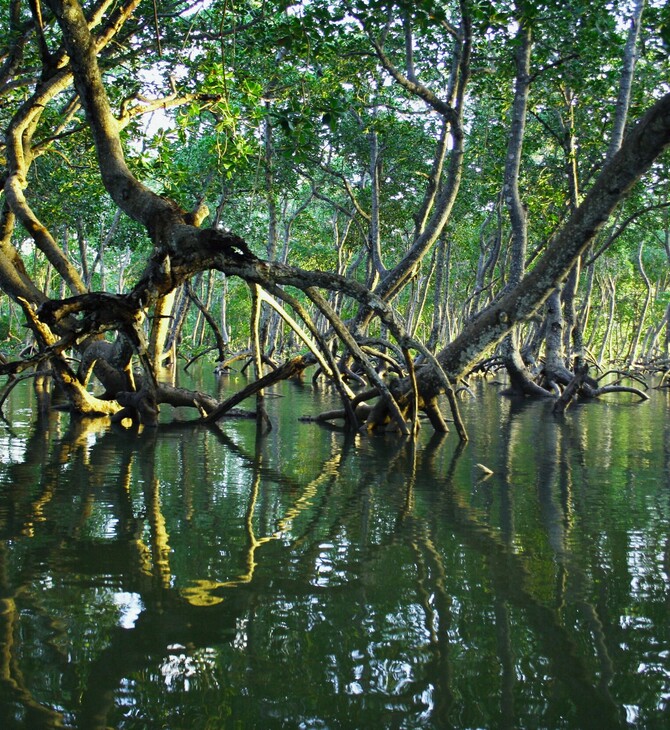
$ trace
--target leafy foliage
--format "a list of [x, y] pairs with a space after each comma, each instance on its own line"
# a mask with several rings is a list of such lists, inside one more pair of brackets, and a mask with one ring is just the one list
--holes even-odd
[[[491, 275], [491, 297], [504, 283], [508, 224], [498, 211], [514, 84], [517, 23], [530, 25], [534, 41], [529, 115], [519, 187], [527, 211], [532, 251], [540, 251], [563, 220], [570, 206], [567, 138], [574, 139], [578, 188], [585, 191], [604, 160], [617, 96], [630, 9], [624, 2], [521, 2], [514, 6], [496, 1], [391, 3], [384, 0], [289, 2], [192, 3], [158, 0], [155, 8], [141, 6], [100, 54], [110, 101], [122, 125], [126, 154], [132, 171], [149, 186], [190, 210], [204, 200], [211, 213], [204, 225], [215, 223], [242, 235], [259, 256], [270, 250], [270, 229], [276, 227], [276, 253], [301, 266], [344, 272], [350, 264], [359, 281], [368, 280], [373, 192], [371, 165], [378, 171], [379, 234], [386, 268], [397, 265], [413, 243], [419, 212], [429, 183], [442, 122], [438, 114], [391, 74], [390, 67], [441, 95], [451, 86], [458, 37], [471, 27], [472, 55], [464, 121], [466, 134], [463, 180], [446, 233], [454, 243], [449, 293], [451, 310], [457, 313], [472, 294], [477, 263], [492, 240], [503, 245]], [[27, 202], [57, 241], [68, 242], [67, 257], [82, 270], [75, 230], [84, 235], [89, 268], [112, 225], [114, 210], [102, 186], [89, 132], [70, 85], [46, 103], [32, 135], [34, 158], [28, 170]], [[24, 6], [2, 0], [2, 58], [0, 125], [9, 132], [24, 102], [38, 86], [41, 59], [32, 17]], [[668, 84], [668, 10], [665, 3], [650, 2], [644, 11], [630, 115], [635, 118]], [[150, 247], [141, 229], [123, 220], [109, 238], [91, 286], [130, 285]], [[623, 279], [637, 297], [643, 289], [639, 275], [625, 264], [634, 259], [642, 224], [620, 235], [596, 266]], [[645, 228], [648, 273], [660, 286], [653, 317], [660, 316], [664, 300], [667, 218], [659, 214]], [[667, 158], [621, 212], [623, 218], [667, 198]], [[434, 279], [429, 256], [417, 270], [429, 295], [421, 315], [426, 327], [431, 321]], [[232, 330], [246, 335], [248, 303], [237, 305], [237, 292], [231, 303]], [[57, 55], [60, 41], [52, 15], [45, 8], [44, 37], [50, 53]], [[38, 252], [31, 263], [36, 274], [48, 264]], [[19, 247], [27, 234], [16, 227], [12, 246]], [[0, 161], [7, 166], [7, 146], [0, 143]]]

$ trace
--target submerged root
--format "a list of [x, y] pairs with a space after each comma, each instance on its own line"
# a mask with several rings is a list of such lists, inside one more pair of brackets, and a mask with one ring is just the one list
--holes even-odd
[[624, 392], [633, 394], [639, 397], [643, 401], [649, 400], [649, 397], [646, 393], [639, 389], [631, 386], [613, 385], [607, 385], [599, 388], [593, 389], [586, 386], [582, 389], [583, 394], [591, 398], [595, 398], [610, 393], [620, 393]]
[[[503, 394], [508, 395], [523, 395], [529, 397], [555, 397], [554, 413], [563, 413], [573, 400], [578, 397], [592, 399], [611, 393], [631, 393], [643, 400], [648, 400], [648, 395], [639, 388], [620, 384], [624, 378], [631, 378], [642, 384], [646, 390], [647, 386], [642, 379], [627, 372], [617, 371], [609, 371], [600, 376], [597, 380], [589, 375], [589, 366], [585, 364], [574, 372], [564, 367], [545, 368], [540, 374], [541, 384], [537, 383], [519, 363], [509, 360], [506, 365], [511, 385]], [[601, 386], [597, 385], [605, 376], [613, 373], [620, 376], [616, 382]]]

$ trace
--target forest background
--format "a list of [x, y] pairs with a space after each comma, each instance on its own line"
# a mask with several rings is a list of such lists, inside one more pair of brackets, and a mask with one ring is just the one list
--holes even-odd
[[[6, 346], [1, 367], [8, 379], [4, 394], [24, 375], [54, 378], [74, 411], [152, 424], [162, 403], [197, 406], [203, 418], [217, 419], [239, 402], [179, 390], [162, 369], [204, 354], [226, 367], [240, 357], [256, 364], [257, 387], [315, 364], [341, 392], [343, 417], [352, 425], [410, 431], [421, 409], [437, 430], [447, 428], [436, 398], [475, 368], [506, 367], [513, 390], [532, 396], [559, 398], [576, 390], [588, 398], [606, 392], [596, 378], [611, 367], [666, 373], [670, 367], [670, 210], [667, 146], [670, 142], [670, 9], [662, 2], [347, 2], [102, 2], [81, 4], [73, 0], [0, 0], [0, 205], [0, 335]], [[93, 395], [88, 385], [93, 367], [105, 394]], [[376, 407], [361, 405], [380, 394]]]

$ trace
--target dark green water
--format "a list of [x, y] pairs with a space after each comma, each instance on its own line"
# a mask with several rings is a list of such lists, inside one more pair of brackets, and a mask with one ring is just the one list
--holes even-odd
[[[286, 383], [268, 400], [275, 430], [258, 440], [254, 421], [228, 421], [217, 431], [175, 425], [138, 433], [72, 423], [67, 415], [52, 413], [37, 420], [33, 393], [27, 384], [4, 409], [10, 425], [0, 423], [0, 728], [76, 727], [81, 728], [560, 728], [670, 727], [670, 398], [666, 392], [639, 406], [626, 396], [573, 409], [557, 420], [546, 404], [514, 405], [488, 386], [462, 407], [472, 441], [461, 451], [455, 435], [436, 440], [425, 426], [415, 450], [389, 437], [351, 437], [296, 420], [331, 404], [331, 395], [314, 395], [310, 387]], [[479, 462], [495, 472], [482, 482]]]

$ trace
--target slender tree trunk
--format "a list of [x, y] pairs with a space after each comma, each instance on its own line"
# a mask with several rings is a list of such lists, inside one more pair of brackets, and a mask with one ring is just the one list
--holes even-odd
[[[63, 253], [66, 258], [69, 253], [69, 229], [67, 225], [64, 226], [62, 241]], [[66, 291], [67, 291], [65, 279], [61, 279], [60, 286], [59, 294], [60, 298], [66, 297]]]
[[[532, 44], [531, 26], [521, 22], [517, 35], [516, 80], [511, 123], [504, 175], [503, 196], [509, 215], [512, 235], [508, 279], [508, 287], [517, 287], [524, 274], [527, 245], [527, 223], [525, 210], [519, 192], [519, 174], [526, 124], [526, 119], [530, 82], [530, 64]], [[530, 380], [525, 375], [522, 360], [520, 355], [515, 332], [511, 331], [504, 339], [501, 348], [503, 359], [510, 377], [511, 392], [526, 393], [530, 390]]]
[[440, 336], [444, 329], [444, 322], [448, 306], [449, 292], [448, 294], [450, 256], [451, 252], [451, 242], [447, 240], [446, 236], [442, 236], [437, 247], [436, 269], [434, 286], [433, 305], [433, 314], [431, 330], [427, 346], [433, 353], [440, 342]]
[[227, 347], [230, 341], [230, 334], [228, 326], [227, 315], [228, 289], [228, 277], [223, 273], [223, 280], [221, 288], [221, 309], [220, 328], [224, 343]]
[[647, 361], [651, 361], [654, 356], [654, 352], [657, 347], [658, 339], [665, 325], [665, 315], [660, 322], [648, 326], [644, 341], [640, 349], [639, 356]]
[[44, 275], [44, 283], [42, 289], [43, 293], [45, 297], [49, 297], [49, 292], [50, 292], [52, 276], [53, 272], [53, 268], [49, 262], [46, 268]]
[[[203, 318], [202, 311], [198, 309], [195, 323], [191, 335], [191, 341], [193, 346], [197, 346], [198, 336]], [[195, 290], [202, 287], [202, 273], [198, 272], [190, 285], [194, 291]]]
[[[252, 302], [251, 333], [253, 357], [256, 380], [259, 381], [263, 377], [262, 354], [260, 335], [261, 299], [258, 285], [251, 284]], [[260, 434], [265, 433], [271, 430], [272, 426], [266, 411], [264, 393], [263, 389], [259, 389], [256, 395], [257, 423], [257, 432]]]
[[208, 303], [203, 303], [187, 283], [185, 288], [189, 298], [197, 307], [203, 318], [203, 331], [206, 322], [214, 335], [218, 352], [217, 358], [221, 363], [225, 358], [227, 341], [220, 330], [216, 320], [210, 312], [211, 302], [208, 296]]
[[563, 337], [564, 323], [561, 303], [560, 290], [556, 289], [547, 300], [546, 309], [545, 359], [545, 371], [549, 380], [553, 382], [564, 382], [560, 376], [565, 372], [565, 358], [563, 352]]
[[[623, 68], [620, 79], [611, 137], [606, 157], [609, 160], [620, 148], [623, 140], [629, 111], [631, 92], [637, 58], [637, 48], [641, 18], [646, 0], [636, 0], [633, 10], [623, 58]], [[563, 297], [565, 317], [564, 345], [567, 355], [574, 354], [575, 368], [580, 369], [584, 362], [583, 337], [586, 324], [581, 317], [576, 317], [575, 308], [581, 261], [577, 261], [564, 286]], [[567, 143], [566, 156], [571, 169], [569, 173], [572, 209], [577, 206], [579, 199], [576, 162], [576, 152], [572, 121], [573, 107], [571, 102], [568, 107], [571, 118], [570, 128], [565, 138]], [[588, 277], [592, 281], [594, 263], [591, 263]], [[590, 294], [590, 288], [585, 294], [585, 300]], [[588, 310], [585, 302], [582, 312]]]
[[515, 94], [512, 109], [512, 116], [503, 183], [503, 197], [508, 209], [512, 232], [511, 251], [508, 280], [510, 286], [516, 286], [524, 275], [527, 244], [527, 223], [525, 210], [519, 194], [519, 173], [526, 126], [526, 117], [530, 84], [530, 63], [532, 44], [532, 36], [530, 26], [522, 23], [517, 34], [518, 48], [516, 62], [516, 73]]
[[608, 159], [619, 150], [623, 141], [630, 104], [631, 92], [637, 58], [637, 48], [641, 18], [646, 0], [635, 0], [626, 44], [624, 49], [623, 68], [620, 80], [618, 97], [616, 103], [616, 108], [610, 143], [607, 155]]
[[[482, 305], [481, 298], [484, 291], [490, 288], [494, 271], [500, 255], [503, 236], [503, 228], [500, 201], [496, 201], [494, 208], [485, 220], [481, 227], [479, 237], [479, 246], [480, 250], [472, 295], [467, 308], [464, 312], [464, 317], [468, 318], [475, 315]], [[493, 230], [489, 233], [492, 218], [494, 219]], [[491, 299], [489, 294], [486, 299]]]
[[171, 353], [172, 361], [176, 363], [176, 351], [186, 319], [191, 301], [186, 286], [182, 284], [177, 291], [173, 312], [170, 330], [166, 344], [166, 350]]
[[[574, 354], [575, 369], [581, 369], [584, 360], [583, 343], [583, 333], [576, 312], [576, 300], [581, 270], [581, 257], [573, 266], [563, 286], [561, 297], [563, 305], [564, 328], [562, 345], [567, 359], [570, 360]], [[570, 89], [564, 91], [567, 122], [563, 124], [563, 147], [566, 161], [570, 206], [571, 211], [575, 211], [579, 203], [579, 188], [577, 162], [577, 151], [575, 133], [574, 115], [575, 95]]]
[[162, 368], [164, 363], [165, 356], [169, 355], [169, 349], [167, 344], [173, 325], [172, 319], [173, 307], [177, 290], [174, 290], [167, 295], [163, 297], [157, 302], [154, 310], [150, 337], [149, 352], [152, 361], [157, 368]]
[[131, 252], [129, 248], [126, 248], [120, 256], [117, 290], [119, 294], [123, 293], [126, 284], [125, 279], [125, 275], [131, 261]]
[[407, 330], [410, 336], [414, 337], [418, 327], [420, 325], [428, 295], [431, 280], [435, 271], [436, 261], [436, 256], [434, 255], [430, 263], [429, 271], [423, 276], [418, 277], [416, 281], [416, 290], [412, 297], [412, 302], [407, 319]]
[[[670, 93], [655, 103], [628, 134], [618, 153], [607, 163], [577, 208], [551, 240], [542, 256], [516, 287], [501, 294], [499, 298], [473, 321], [464, 325], [460, 333], [438, 354], [438, 358], [447, 375], [453, 379], [459, 376], [481, 358], [490, 347], [503, 339], [513, 323], [525, 320], [533, 314], [566, 275], [576, 259], [589, 247], [616, 207], [627, 195], [644, 170], [648, 170], [653, 160], [670, 145]], [[431, 379], [431, 387], [438, 382]]]
[[214, 271], [210, 269], [207, 275], [204, 286], [204, 302], [201, 309], [199, 306], [199, 308], [203, 316], [203, 321], [198, 340], [198, 346], [202, 346], [205, 339], [206, 323], [218, 330], [218, 326], [212, 319], [210, 313], [213, 295], [213, 283]]
[[371, 189], [371, 200], [369, 234], [369, 245], [371, 257], [370, 277], [368, 281], [368, 287], [372, 290], [386, 270], [383, 263], [381, 247], [380, 212], [380, 173], [382, 162], [380, 156], [378, 134], [374, 129], [368, 134], [370, 154], [370, 165], [369, 169]]
[[[578, 325], [582, 333], [582, 338], [587, 330], [589, 323], [592, 305], [593, 287], [595, 276], [595, 267], [593, 263], [587, 269], [587, 281], [585, 290], [582, 299], [582, 305], [578, 317]], [[595, 322], [592, 329], [596, 328]], [[589, 344], [593, 339], [589, 338]]]
[[[375, 295], [385, 302], [391, 302], [415, 273], [421, 261], [439, 238], [451, 214], [461, 182], [464, 151], [463, 108], [466, 90], [469, 79], [472, 35], [471, 20], [466, 10], [463, 14], [459, 37], [455, 45], [451, 75], [445, 99], [440, 98], [431, 90], [416, 79], [411, 81], [396, 68], [380, 46], [374, 41], [375, 50], [382, 64], [395, 81], [410, 94], [424, 101], [442, 116], [444, 122], [425, 199], [417, 223], [417, 229], [421, 232], [416, 235], [409, 250], [395, 266], [386, 272], [375, 289]], [[364, 306], [356, 317], [356, 327], [362, 330], [366, 328], [372, 317], [372, 311]], [[442, 172], [442, 163], [447, 147], [451, 147], [445, 176]]]
[[89, 280], [85, 282], [90, 290], [91, 279], [96, 270], [99, 266], [100, 274], [100, 291], [106, 290], [106, 269], [104, 255], [118, 228], [121, 220], [122, 210], [117, 208], [108, 231], [103, 235], [102, 221], [101, 223], [100, 242], [97, 254], [89, 273]]
[[82, 279], [87, 289], [90, 285], [90, 276], [88, 264], [88, 247], [83, 225], [83, 221], [81, 218], [77, 218], [76, 225], [77, 236], [81, 269]]
[[640, 339], [651, 300], [652, 292], [651, 283], [645, 271], [642, 258], [643, 248], [643, 241], [641, 241], [638, 248], [637, 259], [637, 266], [644, 283], [646, 290], [646, 295], [638, 319], [638, 323], [633, 337], [631, 341], [630, 348], [626, 359], [629, 366], [634, 365], [638, 354]]
[[[277, 204], [275, 191], [274, 168], [274, 131], [270, 115], [270, 103], [267, 101], [264, 129], [265, 194], [267, 207], [268, 225], [266, 245], [266, 256], [269, 261], [275, 261], [277, 257], [278, 225]], [[261, 307], [258, 336], [260, 349], [262, 353], [274, 347], [269, 341], [271, 331], [275, 333], [278, 322], [276, 312], [266, 307]]]
[[609, 287], [609, 308], [606, 331], [605, 331], [597, 360], [599, 366], [601, 366], [604, 360], [605, 354], [610, 342], [613, 330], [616, 304], [616, 288], [614, 280], [611, 276], [608, 277]]

